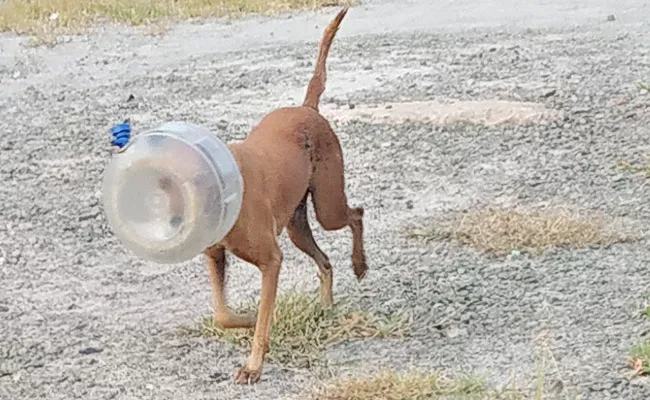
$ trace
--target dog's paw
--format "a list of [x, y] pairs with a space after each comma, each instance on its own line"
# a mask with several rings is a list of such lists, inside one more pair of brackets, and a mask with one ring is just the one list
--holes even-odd
[[251, 370], [246, 366], [242, 366], [239, 370], [235, 376], [235, 383], [240, 384], [247, 384], [249, 385], [258, 382], [260, 378], [262, 373], [261, 368], [258, 370]]
[[234, 329], [238, 328], [247, 329], [251, 329], [255, 327], [257, 316], [255, 313], [242, 313], [242, 314], [230, 312], [215, 312], [214, 319], [218, 325], [225, 329]]
[[365, 257], [361, 257], [360, 259], [353, 259], [353, 269], [354, 273], [357, 278], [358, 281], [362, 281], [366, 276], [368, 269], [366, 262]]

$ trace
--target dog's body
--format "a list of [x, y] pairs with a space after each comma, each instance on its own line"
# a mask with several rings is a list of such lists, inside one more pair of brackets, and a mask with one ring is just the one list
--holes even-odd
[[[344, 170], [342, 152], [339, 141], [328, 122], [318, 111], [319, 98], [324, 90], [326, 78], [326, 60], [331, 43], [347, 10], [346, 6], [325, 29], [314, 75], [310, 83], [302, 106], [277, 109], [263, 118], [244, 141], [228, 145], [237, 162], [244, 180], [243, 204], [238, 220], [225, 238], [218, 244], [205, 250], [215, 301], [215, 320], [225, 328], [255, 328], [251, 354], [246, 365], [239, 370], [235, 377], [237, 383], [253, 383], [261, 376], [263, 362], [268, 346], [282, 257], [277, 238], [286, 227], [293, 244], [314, 259], [319, 268], [321, 281], [321, 301], [326, 307], [332, 304], [332, 270], [328, 258], [314, 241], [306, 214], [307, 198], [311, 195], [318, 221], [325, 230], [339, 230], [349, 225], [353, 234], [352, 260], [354, 272], [359, 280], [365, 276], [367, 270], [363, 245], [363, 208], [349, 208], [344, 189]], [[228, 308], [224, 288], [225, 284], [226, 250], [259, 268], [262, 274], [261, 300], [257, 317], [235, 314]]]

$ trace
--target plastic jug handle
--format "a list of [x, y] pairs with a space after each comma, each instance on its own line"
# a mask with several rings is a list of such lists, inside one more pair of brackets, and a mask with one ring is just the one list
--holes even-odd
[[116, 125], [111, 129], [111, 133], [114, 138], [111, 142], [111, 145], [119, 147], [121, 149], [125, 147], [128, 143], [130, 139], [131, 133], [131, 127], [129, 119], [126, 119], [124, 122]]

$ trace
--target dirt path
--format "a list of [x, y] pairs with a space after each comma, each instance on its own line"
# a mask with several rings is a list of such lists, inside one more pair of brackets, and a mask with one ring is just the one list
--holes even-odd
[[[650, 190], [644, 177], [617, 170], [619, 160], [643, 162], [650, 149], [648, 95], [636, 90], [637, 79], [650, 79], [650, 9], [640, 0], [571, 2], [552, 1], [529, 7], [514, 1], [436, 1], [415, 0], [402, 2], [375, 1], [349, 12], [331, 53], [325, 102], [330, 115], [354, 116], [335, 123], [345, 151], [350, 202], [366, 207], [369, 276], [358, 286], [350, 269], [350, 233], [317, 233], [316, 238], [335, 266], [335, 295], [381, 311], [411, 310], [415, 315], [415, 337], [399, 342], [364, 342], [338, 347], [328, 355], [336, 372], [413, 367], [485, 375], [493, 384], [530, 383], [537, 373], [536, 353], [544, 348], [549, 356], [546, 382], [557, 398], [642, 399], [650, 397], [650, 383], [630, 377], [625, 365], [628, 350], [650, 327], [638, 314], [648, 295], [650, 251], [646, 241], [600, 248], [549, 251], [540, 257], [493, 261], [467, 249], [443, 243], [424, 245], [404, 238], [405, 227], [479, 206], [511, 202], [565, 204], [605, 213], [645, 228], [650, 222]], [[123, 30], [107, 30], [100, 35], [77, 38], [51, 49], [23, 47], [23, 39], [0, 35], [0, 310], [0, 399], [288, 399], [310, 383], [309, 370], [283, 371], [269, 364], [260, 385], [235, 388], [229, 380], [246, 353], [227, 345], [172, 335], [178, 326], [191, 324], [211, 309], [210, 291], [201, 258], [178, 266], [158, 266], [132, 258], [109, 233], [99, 203], [100, 176], [111, 152], [107, 128], [129, 116], [137, 131], [175, 118], [205, 125], [226, 140], [241, 138], [270, 108], [301, 102], [323, 28], [335, 9], [278, 19], [251, 18], [240, 22], [185, 25], [158, 39]], [[446, 126], [417, 121], [372, 120], [346, 111], [351, 108], [386, 112], [388, 102], [529, 101], [563, 116], [529, 126], [465, 124]], [[316, 267], [283, 238], [285, 258], [281, 287], [311, 290], [317, 287]], [[233, 259], [228, 290], [233, 304], [260, 293], [256, 268]]]

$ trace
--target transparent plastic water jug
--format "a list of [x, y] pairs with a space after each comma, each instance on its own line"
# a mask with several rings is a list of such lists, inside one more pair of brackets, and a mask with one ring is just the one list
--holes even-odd
[[103, 204], [108, 223], [119, 240], [138, 257], [163, 264], [183, 262], [192, 258], [225, 237], [237, 220], [241, 207], [243, 192], [243, 182], [237, 163], [227, 146], [208, 130], [186, 122], [168, 122], [155, 129], [134, 136], [130, 143], [112, 158], [105, 171], [103, 182]]

